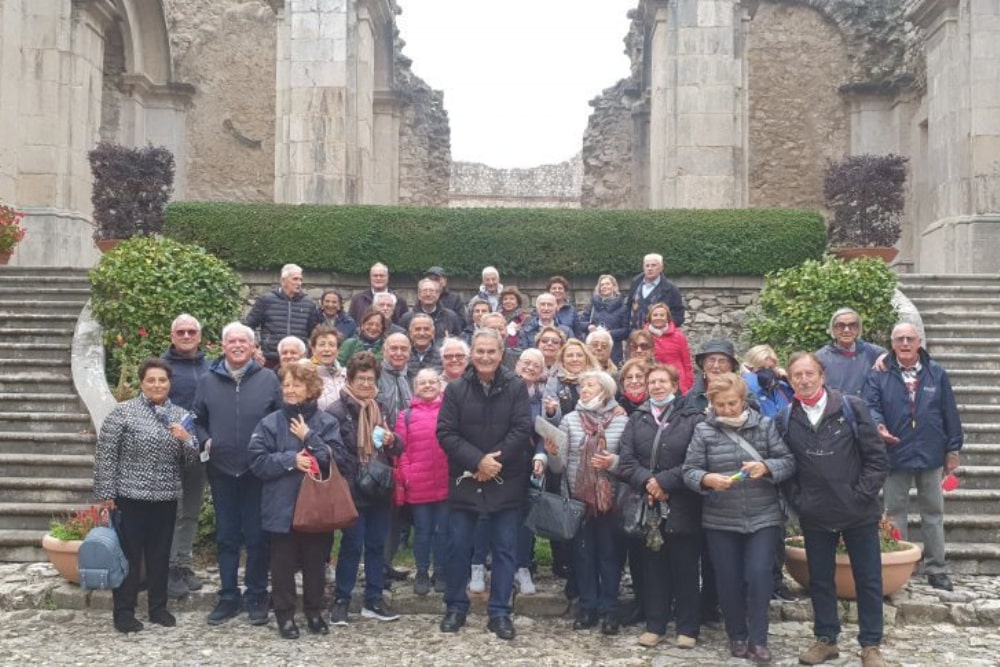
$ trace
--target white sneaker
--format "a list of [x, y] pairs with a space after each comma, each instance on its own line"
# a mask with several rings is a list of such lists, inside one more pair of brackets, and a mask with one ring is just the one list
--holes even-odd
[[332, 563], [327, 563], [325, 573], [325, 580], [326, 584], [334, 584], [336, 576], [335, 573], [335, 565]]
[[527, 568], [519, 568], [515, 574], [515, 582], [521, 595], [534, 595], [536, 592], [536, 588], [531, 576], [530, 570]]
[[486, 570], [485, 565], [477, 565], [473, 564], [471, 567], [471, 576], [468, 587], [468, 590], [473, 593], [481, 593], [485, 592], [486, 584], [485, 585]]

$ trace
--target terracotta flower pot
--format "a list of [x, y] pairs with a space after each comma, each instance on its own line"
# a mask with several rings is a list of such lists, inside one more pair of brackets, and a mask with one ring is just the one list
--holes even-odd
[[[900, 545], [908, 545], [906, 550], [881, 553], [883, 595], [887, 596], [902, 588], [912, 575], [914, 569], [922, 554], [921, 548], [912, 543], [900, 541]], [[856, 593], [848, 554], [837, 553], [835, 557], [836, 564], [835, 575], [837, 598], [843, 600], [856, 600]], [[793, 579], [803, 587], [809, 587], [809, 576], [805, 548], [792, 546], [786, 543], [785, 549], [786, 557], [786, 568]]]
[[8, 251], [0, 251], [0, 265], [7, 265], [13, 254], [13, 249]]
[[54, 537], [50, 534], [46, 534], [42, 540], [42, 546], [46, 551], [50, 561], [62, 577], [73, 583], [79, 584], [78, 559], [78, 552], [83, 540], [64, 541]]
[[105, 254], [114, 248], [118, 245], [123, 242], [123, 239], [106, 239], [95, 242], [102, 254]]
[[848, 261], [863, 257], [872, 257], [881, 259], [888, 265], [898, 254], [898, 249], [891, 247], [845, 247], [841, 248], [831, 248], [830, 252], [835, 256]]

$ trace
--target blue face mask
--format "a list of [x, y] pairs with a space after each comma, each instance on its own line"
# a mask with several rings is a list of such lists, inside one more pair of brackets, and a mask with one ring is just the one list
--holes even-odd
[[664, 408], [672, 403], [675, 397], [675, 394], [670, 394], [664, 399], [659, 401], [655, 399], [651, 396], [649, 398], [650, 404], [655, 407], [660, 409]]

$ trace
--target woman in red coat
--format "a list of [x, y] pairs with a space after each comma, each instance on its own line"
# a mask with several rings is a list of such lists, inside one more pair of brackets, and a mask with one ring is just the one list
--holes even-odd
[[[442, 386], [437, 372], [431, 368], [420, 370], [414, 380], [414, 395], [409, 408], [400, 412], [395, 425], [396, 432], [406, 444], [400, 459], [399, 469], [406, 502], [412, 508], [414, 531], [414, 554], [417, 570], [413, 591], [418, 595], [427, 595], [432, 586], [443, 593], [447, 528], [448, 460], [438, 442], [436, 434], [438, 414], [442, 403]], [[428, 573], [433, 554], [434, 566], [433, 581]]]
[[674, 366], [679, 370], [680, 380], [680, 392], [686, 394], [693, 384], [694, 378], [692, 367], [690, 348], [686, 337], [675, 324], [671, 321], [669, 307], [663, 303], [658, 303], [650, 307], [647, 316], [647, 324], [646, 329], [652, 334], [654, 342], [654, 359], [661, 364]]

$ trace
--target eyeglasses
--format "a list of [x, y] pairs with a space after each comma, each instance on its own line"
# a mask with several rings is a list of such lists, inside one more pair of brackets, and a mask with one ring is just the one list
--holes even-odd
[[446, 354], [441, 357], [446, 361], [460, 361], [466, 359], [466, 354]]
[[186, 336], [191, 337], [198, 335], [199, 331], [195, 329], [177, 329], [172, 332], [177, 335], [182, 337]]
[[898, 336], [891, 339], [895, 342], [908, 343], [914, 343], [918, 341], [920, 337], [914, 336]]
[[608, 343], [604, 342], [596, 342], [589, 344], [589, 347], [595, 349], [607, 349], [610, 347]]
[[350, 381], [350, 384], [365, 385], [375, 385], [377, 382], [376, 378], [372, 377], [356, 377]]
[[557, 345], [561, 344], [561, 340], [557, 339], [549, 338], [543, 338], [538, 341], [539, 344], [552, 345]]
[[832, 325], [835, 330], [853, 330], [858, 329], [860, 324], [857, 320], [853, 322], [837, 322]]
[[652, 345], [648, 343], [638, 343], [631, 346], [632, 350], [640, 350], [638, 351], [648, 350], [652, 349]]
[[713, 367], [732, 366], [731, 361], [726, 357], [709, 357], [704, 360], [703, 365], [706, 367]]

